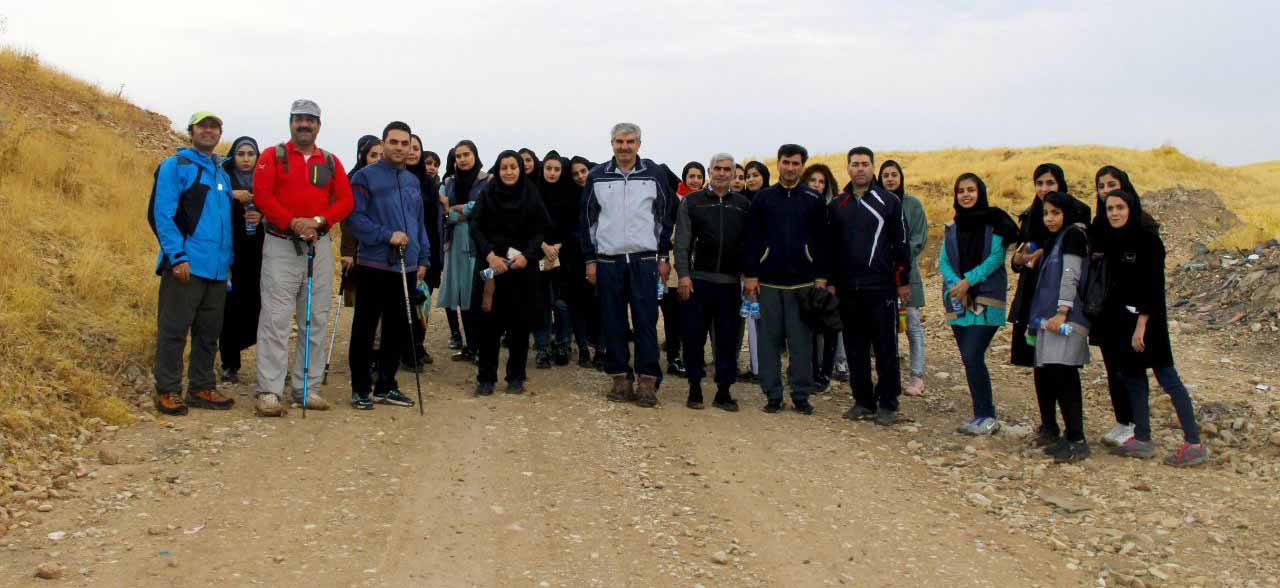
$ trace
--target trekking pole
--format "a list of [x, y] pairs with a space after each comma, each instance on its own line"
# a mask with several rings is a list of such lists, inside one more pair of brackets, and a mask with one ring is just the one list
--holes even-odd
[[345, 289], [345, 281], [347, 274], [347, 270], [343, 269], [341, 276], [340, 287], [339, 286], [337, 301], [337, 309], [330, 334], [330, 339], [322, 379], [322, 385], [327, 384], [327, 374], [328, 376], [337, 331], [340, 324], [341, 309], [343, 305], [343, 300]]
[[306, 313], [304, 335], [304, 354], [302, 372], [303, 383], [302, 398], [302, 418], [306, 419], [306, 413], [309, 385], [310, 337], [312, 309], [313, 276], [315, 252], [314, 244], [308, 242], [307, 249], [307, 286]]
[[[412, 340], [414, 323], [412, 309], [412, 302], [407, 284], [407, 275], [404, 252], [404, 248], [402, 245], [399, 249], [399, 259], [402, 276], [402, 284], [405, 297], [407, 324], [409, 336]], [[423, 401], [418, 362], [416, 351], [411, 349], [411, 353], [413, 356], [413, 365], [418, 398], [418, 405], [421, 416], [425, 414], [423, 405]]]

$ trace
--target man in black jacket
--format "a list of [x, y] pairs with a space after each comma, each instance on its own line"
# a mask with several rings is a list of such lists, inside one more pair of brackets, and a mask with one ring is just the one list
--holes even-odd
[[[842, 194], [828, 205], [829, 233], [832, 291], [838, 295], [846, 349], [851, 373], [850, 384], [856, 404], [843, 416], [853, 420], [873, 420], [880, 425], [890, 425], [896, 422], [901, 381], [897, 365], [896, 305], [910, 295], [909, 273], [910, 251], [900, 200], [894, 194], [874, 184], [874, 154], [868, 147], [855, 147], [848, 152], [848, 169], [851, 181]], [[873, 391], [870, 370], [870, 353], [872, 344], [875, 348], [878, 382]]]
[[679, 282], [679, 299], [683, 302], [682, 315], [685, 366], [688, 374], [689, 393], [686, 405], [693, 409], [703, 409], [701, 380], [705, 374], [703, 348], [709, 327], [714, 327], [713, 346], [717, 392], [712, 406], [735, 413], [739, 408], [729, 391], [736, 378], [738, 314], [741, 300], [740, 290], [742, 235], [751, 202], [743, 194], [729, 190], [735, 170], [732, 154], [715, 154], [710, 162], [710, 187], [688, 194], [679, 206], [676, 229], [675, 264]]
[[801, 183], [801, 173], [808, 155], [804, 147], [792, 144], [780, 146], [778, 153], [779, 183], [759, 191], [752, 202], [748, 217], [743, 258], [744, 290], [748, 297], [757, 297], [760, 305], [759, 346], [760, 382], [768, 400], [765, 411], [774, 414], [782, 409], [781, 355], [785, 348], [789, 355], [787, 378], [795, 411], [812, 415], [813, 407], [807, 399], [814, 388], [812, 365], [812, 331], [803, 318], [801, 307], [813, 286], [826, 288], [825, 241], [825, 212], [822, 198]]

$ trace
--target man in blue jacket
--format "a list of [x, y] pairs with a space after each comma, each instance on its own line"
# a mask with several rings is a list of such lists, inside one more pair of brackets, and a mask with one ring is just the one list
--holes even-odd
[[786, 144], [780, 147], [777, 154], [779, 183], [759, 191], [752, 201], [744, 231], [743, 263], [744, 291], [749, 298], [757, 297], [760, 305], [759, 346], [760, 384], [767, 398], [765, 413], [781, 412], [783, 401], [783, 383], [781, 377], [781, 356], [784, 349], [788, 351], [787, 383], [790, 387], [794, 410], [803, 414], [812, 414], [814, 409], [808, 398], [815, 387], [812, 366], [812, 331], [802, 315], [802, 304], [814, 287], [825, 288], [825, 212], [823, 198], [801, 183], [801, 174], [808, 156], [807, 150], [800, 145]]
[[[149, 216], [160, 247], [155, 271], [161, 278], [158, 301], [155, 376], [157, 411], [169, 415], [185, 415], [189, 406], [219, 410], [230, 409], [235, 402], [217, 392], [214, 371], [214, 357], [223, 319], [226, 292], [233, 255], [230, 178], [216, 161], [214, 151], [222, 135], [222, 120], [210, 112], [197, 112], [190, 118], [188, 128], [192, 145], [163, 161], [157, 170]], [[182, 392], [183, 355], [189, 333], [192, 342], [187, 396], [184, 402]]]
[[[652, 161], [638, 157], [641, 133], [639, 127], [630, 123], [619, 123], [610, 130], [614, 159], [589, 171], [583, 194], [583, 218], [580, 228], [587, 280], [598, 288], [607, 355], [605, 370], [613, 379], [613, 386], [607, 397], [612, 402], [633, 402], [642, 407], [655, 407], [662, 374], [659, 366], [657, 336], [658, 288], [667, 278], [670, 268], [667, 261], [672, 242], [672, 232], [678, 201], [668, 185], [665, 171]], [[635, 367], [630, 367], [627, 334], [628, 307], [635, 330]], [[631, 382], [633, 374], [638, 381], [634, 388]]]
[[[404, 167], [412, 141], [410, 126], [398, 121], [386, 125], [382, 138], [383, 159], [363, 168], [351, 178], [354, 208], [347, 221], [358, 242], [356, 300], [349, 351], [349, 361], [352, 377], [352, 407], [370, 411], [374, 402], [410, 408], [415, 403], [399, 391], [395, 378], [401, 350], [409, 343], [409, 329], [405, 291], [416, 292], [416, 281], [423, 279], [430, 264], [430, 247], [425, 225], [420, 181]], [[372, 384], [369, 372], [375, 334], [380, 318], [382, 338], [379, 349], [377, 382]]]
[[[855, 404], [844, 416], [852, 420], [875, 420], [876, 424], [887, 426], [896, 422], [901, 384], [898, 362], [896, 315], [898, 304], [910, 296], [910, 263], [909, 234], [904, 221], [901, 202], [895, 194], [877, 185], [874, 180], [874, 154], [868, 147], [855, 147], [848, 152], [847, 164], [851, 182], [828, 206], [832, 290], [838, 297], [846, 350], [851, 372], [850, 383]], [[872, 345], [875, 349], [877, 382], [872, 388], [870, 359]]]

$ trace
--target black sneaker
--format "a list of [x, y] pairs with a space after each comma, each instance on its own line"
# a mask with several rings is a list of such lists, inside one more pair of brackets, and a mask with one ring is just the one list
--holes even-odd
[[783, 406], [783, 401], [780, 399], [770, 399], [767, 403], [762, 410], [767, 413], [772, 414], [778, 413], [782, 410]]
[[897, 419], [897, 413], [898, 412], [886, 409], [881, 409], [876, 412], [874, 419], [876, 425], [885, 426], [890, 426], [896, 423]]
[[[1043, 425], [1037, 429], [1037, 434], [1034, 440], [1034, 445], [1038, 447], [1051, 447], [1057, 444], [1061, 439], [1061, 435], [1059, 431], [1053, 431], [1047, 430]], [[1045, 453], [1048, 454], [1047, 448]]]
[[591, 355], [589, 351], [585, 349], [580, 349], [579, 352], [578, 362], [578, 366], [582, 368], [588, 368], [592, 367], [592, 362]]
[[354, 409], [361, 410], [373, 410], [374, 404], [370, 396], [362, 394], [352, 394], [351, 405]]
[[419, 358], [419, 365], [432, 365], [434, 362], [434, 358], [429, 352], [425, 350], [421, 350], [421, 354]]
[[815, 388], [811, 394], [816, 395], [820, 395], [826, 393], [830, 387], [830, 379], [825, 377], [820, 377], [815, 379]]
[[843, 414], [843, 418], [856, 421], [864, 421], [873, 419], [877, 414], [875, 410], [856, 404]]
[[475, 357], [470, 350], [465, 348], [453, 354], [450, 359], [453, 361], [474, 361]]
[[495, 384], [491, 382], [481, 382], [476, 384], [475, 393], [478, 396], [488, 396], [493, 394], [495, 389]]
[[565, 366], [569, 364], [570, 360], [570, 349], [568, 345], [557, 347], [553, 359], [556, 366]]
[[551, 359], [546, 351], [538, 351], [536, 357], [535, 365], [536, 369], [550, 369], [551, 365]]
[[682, 361], [680, 359], [676, 359], [669, 362], [666, 370], [666, 374], [681, 377], [687, 377], [687, 371], [684, 366]]
[[749, 370], [745, 370], [739, 374], [737, 379], [742, 382], [749, 383], [757, 383], [759, 380], [758, 376]]
[[372, 398], [374, 402], [381, 404], [385, 404], [404, 407], [411, 407], [415, 404], [413, 400], [402, 394], [398, 389], [394, 389], [382, 394], [375, 392]]
[[1053, 453], [1054, 463], [1072, 463], [1084, 460], [1089, 457], [1091, 453], [1086, 439], [1074, 442], [1067, 442], [1059, 452]]
[[739, 406], [735, 399], [729, 398], [722, 398], [718, 397], [713, 402], [713, 407], [728, 412], [739, 412]]
[[691, 387], [689, 391], [688, 397], [686, 402], [686, 406], [691, 409], [700, 410], [705, 408], [702, 392], [700, 388]]
[[1048, 456], [1053, 456], [1065, 450], [1070, 443], [1065, 437], [1059, 437], [1050, 444], [1044, 446], [1042, 450], [1043, 453]]
[[460, 334], [451, 335], [448, 345], [448, 348], [452, 350], [458, 350], [463, 349], [464, 345]]
[[814, 412], [814, 406], [807, 400], [793, 400], [793, 409], [797, 412], [806, 415], [812, 415]]
[[505, 391], [508, 394], [523, 394], [525, 390], [524, 389], [524, 381], [511, 381], [507, 383]]

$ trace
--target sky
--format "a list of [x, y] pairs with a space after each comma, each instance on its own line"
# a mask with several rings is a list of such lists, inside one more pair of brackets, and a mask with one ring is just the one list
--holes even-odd
[[880, 1], [561, 1], [271, 2], [0, 0], [0, 43], [35, 52], [45, 62], [163, 114], [181, 128], [194, 110], [213, 110], [225, 120], [224, 141], [248, 134], [264, 145], [287, 140], [287, 111], [293, 98], [313, 98], [324, 110], [319, 144], [349, 162], [359, 135], [378, 134], [388, 121], [404, 120], [439, 154], [463, 138], [475, 140], [486, 165], [503, 149], [525, 147], [602, 161], [610, 157], [608, 132], [616, 121], [635, 122], [643, 129], [641, 155], [676, 167], [724, 150], [741, 157], [769, 157], [781, 143], [801, 143], [813, 153], [842, 152], [857, 144], [888, 151], [1087, 143], [1149, 149], [1168, 143], [1191, 155], [1231, 166], [1280, 158], [1280, 71], [1274, 39], [1280, 28], [1280, 2], [1196, 2]]

